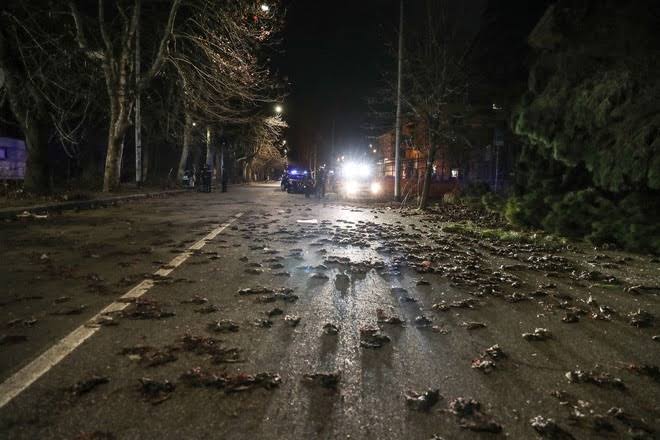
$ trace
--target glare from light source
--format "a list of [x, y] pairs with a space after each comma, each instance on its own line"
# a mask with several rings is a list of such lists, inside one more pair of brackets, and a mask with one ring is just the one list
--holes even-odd
[[196, 122], [192, 122], [192, 126], [196, 126], [198, 124]]
[[263, 5], [262, 3], [260, 7], [263, 12], [268, 12], [270, 9], [269, 5], [268, 5], [264, 3]]
[[279, 114], [280, 113], [282, 113], [283, 109], [281, 105], [276, 105], [275, 108], [275, 112]]
[[373, 182], [370, 187], [371, 193], [374, 195], [380, 194], [382, 190], [382, 187], [380, 183], [378, 182]]
[[351, 180], [347, 181], [345, 190], [348, 195], [355, 195], [359, 190], [359, 186], [358, 182]]
[[373, 151], [372, 149], [373, 153], [377, 153], [377, 149], [373, 149]]

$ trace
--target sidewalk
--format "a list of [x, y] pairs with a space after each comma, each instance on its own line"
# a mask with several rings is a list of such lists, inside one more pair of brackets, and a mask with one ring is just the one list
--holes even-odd
[[163, 191], [157, 191], [133, 193], [121, 195], [98, 197], [94, 197], [87, 199], [54, 202], [4, 208], [0, 208], [0, 220], [11, 219], [15, 219], [22, 216], [29, 216], [42, 215], [51, 212], [60, 212], [65, 210], [84, 209], [92, 209], [112, 205], [118, 202], [178, 194], [188, 192], [185, 190], [167, 190]]

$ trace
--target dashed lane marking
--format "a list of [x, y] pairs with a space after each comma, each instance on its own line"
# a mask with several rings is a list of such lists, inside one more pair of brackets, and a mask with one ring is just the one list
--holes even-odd
[[[125, 301], [115, 301], [106, 307], [17, 372], [6, 380], [0, 386], [0, 408], [2, 408], [52, 368], [101, 328], [96, 323], [102, 316], [125, 309], [130, 303]], [[192, 245], [185, 251], [172, 259], [168, 265], [156, 271], [153, 275], [163, 277], [169, 275], [172, 271], [183, 263], [196, 251], [201, 249], [244, 214], [239, 212], [230, 220], [214, 229], [203, 238]], [[145, 279], [120, 297], [120, 300], [133, 299], [138, 298], [145, 294], [154, 284], [153, 279]]]

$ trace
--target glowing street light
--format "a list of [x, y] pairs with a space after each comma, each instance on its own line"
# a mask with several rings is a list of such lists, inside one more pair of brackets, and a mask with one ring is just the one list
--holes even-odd
[[196, 122], [192, 122], [192, 126], [196, 126], [198, 124]]
[[263, 5], [262, 3], [260, 7], [261, 11], [265, 12], [269, 12], [270, 8], [269, 5], [264, 3]]
[[275, 108], [275, 112], [279, 114], [281, 114], [283, 111], [283, 107], [280, 105], [276, 105]]

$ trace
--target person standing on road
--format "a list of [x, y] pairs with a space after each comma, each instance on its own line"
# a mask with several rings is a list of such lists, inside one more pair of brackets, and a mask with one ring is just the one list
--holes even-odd
[[321, 166], [317, 172], [316, 187], [316, 194], [319, 199], [325, 197], [326, 185], [326, 177], [325, 166]]

